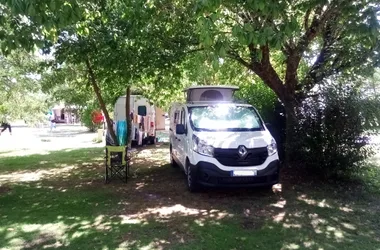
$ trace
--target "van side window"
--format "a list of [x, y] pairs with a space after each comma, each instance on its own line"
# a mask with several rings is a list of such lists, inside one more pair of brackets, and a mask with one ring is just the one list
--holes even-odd
[[174, 116], [174, 122], [175, 124], [179, 124], [179, 119], [180, 119], [179, 115], [179, 111], [175, 111]]
[[186, 113], [185, 109], [182, 109], [181, 112], [181, 119], [180, 124], [183, 124], [185, 126], [185, 130], [187, 128], [186, 123]]

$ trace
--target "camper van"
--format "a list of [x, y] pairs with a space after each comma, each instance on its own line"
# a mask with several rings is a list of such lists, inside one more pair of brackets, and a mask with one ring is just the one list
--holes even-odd
[[[130, 114], [132, 122], [131, 140], [132, 146], [142, 145], [147, 144], [154, 144], [156, 136], [156, 131], [161, 130], [165, 130], [165, 113], [159, 108], [149, 102], [149, 100], [139, 95], [130, 95]], [[126, 121], [126, 96], [122, 96], [118, 98], [115, 104], [114, 113], [114, 121]]]
[[170, 119], [170, 148], [171, 164], [175, 167], [182, 167], [187, 177], [187, 187], [192, 192], [197, 191], [202, 186], [262, 186], [271, 187], [279, 181], [279, 158], [276, 143], [257, 111], [252, 105], [234, 102], [234, 92], [239, 88], [231, 86], [194, 86], [185, 90], [186, 96], [186, 103], [173, 103], [169, 111]]

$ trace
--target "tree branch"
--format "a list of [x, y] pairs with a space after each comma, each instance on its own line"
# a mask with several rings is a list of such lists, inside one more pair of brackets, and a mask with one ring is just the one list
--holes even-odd
[[247, 62], [242, 58], [240, 56], [237, 52], [232, 51], [228, 51], [227, 53], [228, 57], [229, 57], [235, 60], [247, 68], [247, 69], [252, 70], [251, 64]]
[[[333, 17], [331, 16], [339, 11], [335, 5], [334, 7], [332, 2], [328, 8], [321, 14], [319, 18], [317, 18], [317, 14], [315, 15], [311, 24], [304, 34], [301, 38], [298, 44], [296, 49], [302, 54], [308, 46], [313, 39], [318, 35], [322, 27], [323, 27], [329, 18]], [[315, 11], [317, 12], [321, 11], [322, 7], [320, 10], [319, 8]], [[309, 13], [305, 13], [305, 19], [307, 14]]]
[[[269, 45], [267, 44], [259, 48], [262, 54], [262, 58], [260, 62], [256, 61], [251, 57], [251, 62], [249, 63], [242, 58], [240, 56], [238, 53], [231, 50], [227, 53], [229, 57], [235, 60], [253, 72], [261, 78], [267, 86], [269, 86], [276, 94], [280, 99], [283, 103], [287, 100], [283, 83], [279, 77], [277, 73], [272, 66], [270, 62], [270, 54]], [[251, 53], [256, 50], [252, 43], [249, 47]]]
[[108, 112], [104, 101], [102, 97], [100, 89], [97, 83], [96, 77], [89, 59], [90, 58], [86, 57], [85, 61], [89, 75], [89, 81], [93, 88], [99, 102], [101, 108], [105, 116], [108, 129], [113, 140], [116, 145], [118, 145], [118, 143], [116, 135], [114, 130], [113, 129], [113, 125], [112, 123]]
[[[325, 78], [333, 74], [337, 66], [338, 61], [340, 61], [340, 56], [334, 56], [333, 49], [334, 51], [334, 45], [340, 38], [340, 30], [336, 18], [332, 19], [327, 23], [325, 31], [323, 33], [323, 44], [320, 52], [316, 60], [313, 65], [310, 69], [305, 79], [307, 79], [304, 88], [308, 91], [313, 88], [315, 84], [316, 84]], [[328, 71], [327, 69], [326, 64], [330, 64]]]
[[195, 53], [196, 52], [203, 51], [206, 49], [202, 48], [200, 48], [191, 50], [185, 52], [185, 54]]
[[294, 48], [290, 47], [287, 49], [288, 55], [287, 53], [286, 66], [285, 83], [289, 91], [294, 92], [298, 85], [297, 72], [302, 55], [310, 44], [313, 39], [319, 34], [322, 28], [331, 17], [339, 11], [332, 2], [322, 14], [322, 8], [321, 6], [316, 9], [314, 17], [310, 26], [307, 25], [311, 10], [307, 11], [304, 18], [305, 22], [304, 24], [307, 28], [304, 34], [300, 39], [298, 43]]
[[308, 30], [309, 26], [309, 19], [311, 12], [311, 8], [307, 10], [304, 18], [304, 27], [305, 31]]
[[267, 44], [260, 48], [262, 55], [261, 63], [258, 65], [256, 65], [256, 70], [253, 71], [264, 81], [264, 83], [267, 85], [273, 90], [280, 99], [282, 102], [286, 102], [287, 98], [288, 100], [283, 83], [279, 77], [277, 73], [273, 67], [270, 61], [270, 54], [269, 45]]
[[258, 50], [254, 44], [252, 43], [251, 42], [248, 46], [250, 53], [250, 62], [251, 66], [255, 66], [253, 65], [258, 62], [257, 57]]
[[262, 56], [261, 63], [265, 69], [266, 68], [271, 67], [270, 58], [270, 54], [268, 42], [266, 45], [262, 46], [261, 46], [260, 50], [261, 48]]

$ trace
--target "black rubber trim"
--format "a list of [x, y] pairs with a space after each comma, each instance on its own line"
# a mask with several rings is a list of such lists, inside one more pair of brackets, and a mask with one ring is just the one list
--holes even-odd
[[226, 171], [222, 170], [215, 165], [211, 163], [207, 162], [200, 162], [196, 165], [192, 165], [193, 169], [196, 171], [199, 183], [205, 186], [232, 187], [248, 187], [265, 186], [277, 184], [279, 180], [279, 168], [280, 164], [277, 159], [269, 164], [266, 168], [262, 170], [258, 170], [257, 176], [249, 177], [231, 177], [231, 171]]

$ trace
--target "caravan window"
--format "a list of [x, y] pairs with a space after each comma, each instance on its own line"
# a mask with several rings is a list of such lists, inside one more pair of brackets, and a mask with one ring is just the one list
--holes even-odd
[[147, 114], [147, 107], [145, 106], [138, 106], [138, 115], [142, 116], [146, 116]]

